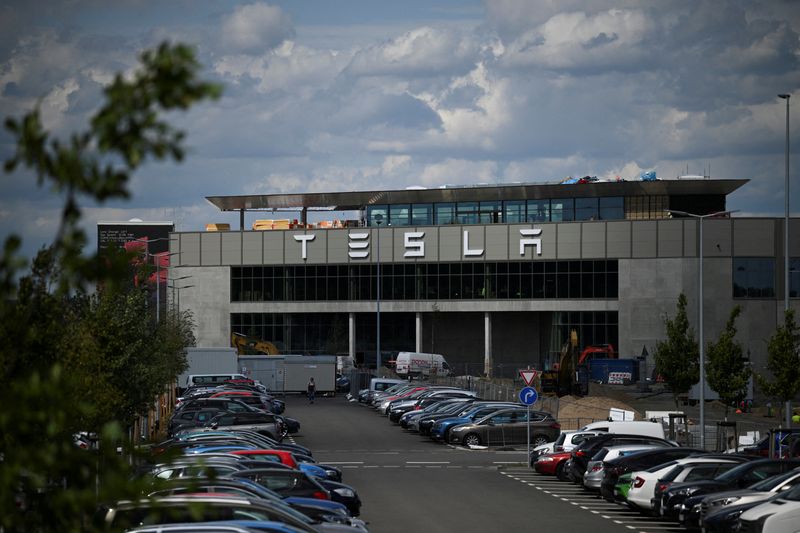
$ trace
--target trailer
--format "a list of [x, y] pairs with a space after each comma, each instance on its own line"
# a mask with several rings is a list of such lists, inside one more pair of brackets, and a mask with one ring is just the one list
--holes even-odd
[[239, 371], [250, 378], [261, 382], [273, 393], [305, 393], [310, 377], [314, 378], [317, 394], [335, 393], [336, 387], [337, 357], [333, 356], [275, 355], [271, 356], [261, 355], [241, 355], [239, 359]]
[[284, 393], [300, 392], [305, 393], [310, 378], [314, 378], [317, 394], [336, 393], [336, 378], [337, 362], [335, 356], [296, 356], [284, 356]]

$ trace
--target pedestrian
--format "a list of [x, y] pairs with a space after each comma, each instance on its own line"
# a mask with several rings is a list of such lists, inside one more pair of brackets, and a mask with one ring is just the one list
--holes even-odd
[[314, 379], [315, 378], [311, 377], [308, 383], [307, 388], [309, 402], [312, 404], [314, 403], [316, 386], [315, 385]]

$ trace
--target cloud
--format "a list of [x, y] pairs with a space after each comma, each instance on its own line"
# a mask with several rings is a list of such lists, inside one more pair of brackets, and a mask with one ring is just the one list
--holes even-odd
[[425, 26], [406, 32], [391, 40], [365, 48], [356, 53], [347, 69], [348, 74], [356, 76], [420, 76], [429, 75], [437, 76], [443, 73], [467, 71], [475, 63], [481, 43], [474, 39], [474, 35], [464, 34], [455, 30]]
[[294, 30], [289, 16], [278, 7], [262, 3], [249, 4], [237, 6], [232, 14], [224, 17], [222, 24], [222, 41], [224, 46], [232, 51], [255, 55], [262, 54], [277, 46], [294, 35]]

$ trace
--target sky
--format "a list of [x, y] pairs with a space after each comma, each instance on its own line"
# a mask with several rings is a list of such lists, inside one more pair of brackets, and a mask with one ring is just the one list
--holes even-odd
[[[208, 222], [227, 222], [238, 229], [238, 214], [217, 211], [205, 196], [394, 189], [461, 184], [562, 181], [567, 175], [636, 180], [642, 171], [655, 170], [662, 180], [689, 173], [752, 181], [729, 198], [728, 208], [740, 210], [735, 216], [784, 216], [786, 105], [776, 94], [791, 93], [792, 155], [800, 148], [800, 24], [800, 4], [795, 0], [747, 1], [699, 0], [642, 1], [512, 0], [295, 0], [256, 2], [197, 0], [5, 0], [0, 6], [0, 115], [19, 117], [39, 104], [45, 126], [61, 139], [84, 128], [102, 100], [102, 89], [117, 72], [132, 72], [140, 52], [165, 40], [193, 45], [203, 66], [202, 77], [223, 84], [223, 98], [169, 118], [187, 133], [188, 156], [182, 164], [149, 163], [137, 170], [131, 182], [132, 199], [97, 204], [84, 200], [83, 222], [94, 248], [96, 221], [140, 219], [175, 222], [179, 231], [201, 231]], [[29, 256], [54, 238], [63, 197], [37, 185], [35, 176], [20, 171], [0, 177], [0, 239], [14, 232], [23, 238], [23, 253]], [[790, 199], [793, 215], [800, 209], [800, 181], [793, 169]], [[15, 150], [9, 133], [0, 131], [0, 159], [7, 160]]]

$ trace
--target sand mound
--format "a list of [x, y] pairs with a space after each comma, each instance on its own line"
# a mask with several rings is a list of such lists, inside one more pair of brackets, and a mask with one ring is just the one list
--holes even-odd
[[574, 429], [594, 421], [606, 420], [609, 415], [609, 409], [614, 408], [635, 412], [635, 420], [642, 420], [642, 414], [628, 404], [618, 400], [602, 396], [578, 397], [570, 396], [559, 397], [557, 418], [561, 424], [563, 430]]

